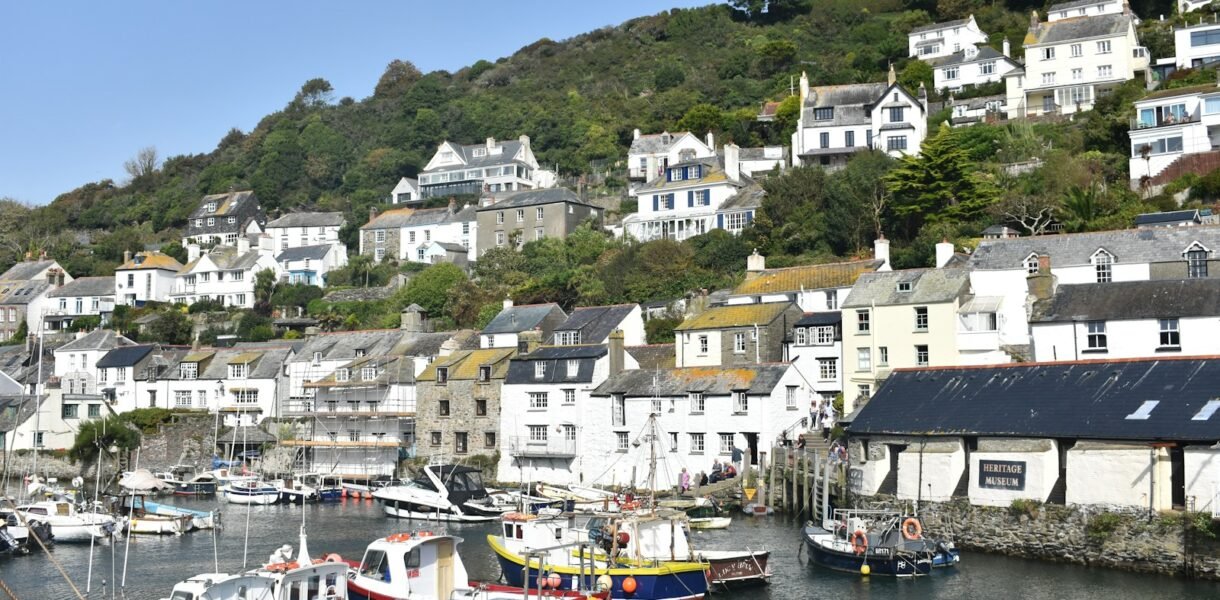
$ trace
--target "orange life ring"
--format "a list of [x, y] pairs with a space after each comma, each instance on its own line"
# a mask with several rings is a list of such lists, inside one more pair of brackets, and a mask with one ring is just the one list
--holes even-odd
[[338, 563], [343, 562], [341, 555], [335, 553], [332, 553], [325, 555], [324, 560], [326, 562], [334, 563]]
[[921, 539], [922, 529], [921, 523], [915, 517], [909, 517], [902, 522], [901, 529], [903, 537], [908, 540], [917, 540]]
[[398, 533], [387, 536], [387, 541], [393, 543], [410, 541], [411, 537], [409, 533]]
[[858, 555], [864, 554], [867, 550], [868, 546], [868, 542], [866, 534], [861, 530], [856, 530], [852, 535], [850, 539], [853, 550]]
[[294, 561], [290, 562], [286, 562], [270, 564], [265, 567], [266, 570], [272, 572], [284, 572], [298, 568], [299, 564]]

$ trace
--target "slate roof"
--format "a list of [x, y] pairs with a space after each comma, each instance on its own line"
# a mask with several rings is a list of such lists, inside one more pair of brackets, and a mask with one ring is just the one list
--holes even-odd
[[78, 278], [48, 293], [46, 297], [76, 297], [111, 296], [115, 295], [115, 279], [112, 275], [104, 277], [84, 277]]
[[1123, 14], [1107, 14], [1091, 16], [1067, 18], [1051, 22], [1040, 23], [1037, 28], [1029, 31], [1024, 41], [1025, 47], [1055, 44], [1084, 39], [1125, 35], [1132, 24], [1131, 16]]
[[1053, 4], [1047, 9], [1047, 13], [1057, 12], [1059, 11], [1105, 3], [1110, 0], [1072, 0], [1067, 2]]
[[626, 347], [625, 351], [636, 360], [641, 370], [671, 369], [675, 367], [676, 360], [675, 345], [671, 344], [657, 344]]
[[1070, 285], [1060, 285], [1051, 300], [1038, 304], [1032, 322], [1065, 322], [1078, 321], [1202, 317], [1220, 317], [1220, 279], [1201, 278], [1197, 279], [1132, 281]]
[[545, 304], [523, 305], [509, 307], [504, 309], [483, 328], [482, 334], [518, 333], [531, 330], [542, 325], [546, 318], [557, 315], [561, 318], [567, 317], [558, 304], [552, 303]]
[[[252, 190], [205, 195], [196, 208], [190, 215], [190, 219], [212, 216], [226, 216], [236, 211], [250, 202], [258, 202]], [[214, 212], [206, 211], [206, 205], [214, 201], [217, 206]]]
[[217, 436], [217, 442], [223, 444], [264, 444], [278, 441], [276, 437], [270, 433], [257, 426], [238, 426], [236, 427], [228, 427], [220, 431]]
[[566, 320], [554, 328], [554, 332], [580, 331], [579, 341], [583, 344], [600, 344], [606, 341], [610, 333], [619, 326], [622, 322], [639, 305], [633, 304], [622, 304], [606, 306], [582, 307], [574, 308]]
[[390, 330], [371, 330], [344, 332], [323, 333], [309, 338], [289, 362], [311, 362], [314, 352], [321, 352], [323, 360], [351, 360], [356, 358], [356, 350], [360, 349], [368, 356], [386, 355], [401, 342], [406, 332], [396, 329]]
[[547, 189], [529, 190], [494, 194], [495, 203], [485, 206], [481, 206], [475, 209], [479, 212], [550, 204], [560, 202], [590, 206], [594, 206], [580, 199], [575, 193], [565, 188], [545, 188]]
[[790, 302], [771, 302], [769, 303], [729, 305], [711, 307], [699, 314], [686, 320], [675, 328], [676, 331], [715, 329], [769, 324], [782, 315], [795, 304]]
[[1023, 263], [1032, 253], [1048, 254], [1051, 258], [1052, 269], [1059, 267], [1089, 265], [1092, 256], [1100, 249], [1104, 249], [1113, 255], [1115, 264], [1131, 264], [1183, 260], [1183, 253], [1195, 240], [1212, 251], [1220, 250], [1220, 226], [1203, 226], [1182, 228], [1150, 228], [1027, 237], [1008, 239], [983, 239], [969, 259], [971, 269], [998, 270], [1023, 268]]
[[[769, 160], [783, 160], [787, 157], [783, 146], [772, 146], [770, 147], [748, 147], [738, 148], [739, 160], [743, 161], [748, 160], [754, 161]], [[778, 156], [766, 156], [768, 150], [778, 151]]]
[[256, 248], [239, 255], [236, 247], [230, 246], [216, 246], [204, 255], [182, 267], [179, 273], [187, 273], [195, 269], [205, 255], [216, 265], [219, 270], [246, 270], [256, 265], [261, 254]]
[[50, 288], [51, 284], [44, 280], [25, 281], [19, 280], [8, 281], [0, 280], [0, 305], [24, 305], [37, 298]]
[[766, 364], [732, 367], [690, 367], [661, 370], [628, 370], [608, 379], [592, 391], [592, 396], [608, 396], [612, 394], [622, 394], [626, 397], [679, 396], [694, 392], [701, 392], [707, 395], [728, 395], [736, 391], [745, 391], [749, 394], [770, 394], [790, 367], [786, 364]]
[[342, 226], [346, 222], [342, 212], [298, 212], [284, 215], [268, 223], [266, 228], [311, 227]]
[[[261, 224], [265, 222], [265, 216], [253, 191], [239, 191], [220, 194], [205, 195], [188, 219], [187, 235], [192, 236], [204, 234], [224, 234], [242, 232], [250, 220], [255, 220]], [[206, 210], [207, 205], [212, 202], [216, 202], [216, 209], [213, 213]], [[208, 217], [215, 217], [213, 225], [205, 225]], [[194, 225], [197, 219], [203, 219], [205, 224], [198, 226]], [[231, 216], [237, 220], [230, 225], [227, 218]]]
[[40, 276], [43, 271], [56, 265], [56, 261], [52, 260], [38, 260], [36, 261], [27, 261], [19, 262], [15, 264], [2, 274], [0, 274], [0, 281], [28, 281]]
[[915, 34], [949, 28], [957, 26], [961, 26], [969, 23], [971, 19], [967, 18], [920, 26], [910, 30], [910, 34]]
[[469, 329], [444, 332], [407, 334], [402, 337], [400, 343], [391, 350], [391, 354], [414, 357], [437, 356], [445, 342], [452, 339], [457, 343], [458, 349], [477, 349], [479, 343], [477, 332]]
[[473, 380], [477, 378], [479, 366], [492, 366], [491, 379], [503, 379], [508, 369], [509, 358], [516, 354], [516, 348], [494, 348], [492, 349], [465, 350], [454, 353], [446, 357], [439, 357], [416, 377], [416, 381], [435, 381], [437, 367], [444, 367], [448, 369], [448, 380]]
[[659, 134], [645, 134], [633, 140], [629, 150], [629, 154], [655, 154], [668, 152], [674, 143], [686, 135], [691, 135], [690, 132], [664, 132]]
[[1152, 92], [1135, 101], [1135, 104], [1140, 104], [1152, 100], [1200, 94], [1206, 94], [1220, 92], [1215, 84], [1200, 85], [1160, 90]]
[[746, 186], [738, 191], [723, 202], [717, 212], [723, 213], [738, 210], [755, 209], [761, 206], [766, 191], [759, 185], [750, 181]]
[[130, 367], [136, 365], [151, 353], [154, 348], [154, 345], [133, 345], [116, 347], [108, 352], [99, 359], [96, 365], [99, 368]]
[[733, 291], [733, 295], [758, 295], [776, 293], [789, 293], [810, 290], [849, 287], [853, 285], [861, 274], [874, 271], [884, 263], [879, 260], [854, 261], [811, 265], [764, 270], [756, 276], [738, 285]]
[[822, 326], [840, 324], [842, 320], [842, 313], [838, 311], [831, 311], [827, 312], [821, 312], [807, 313], [793, 325], [796, 327]]
[[486, 147], [485, 142], [481, 143], [465, 145], [444, 141], [441, 146], [446, 144], [462, 157], [464, 164], [446, 166], [426, 171], [424, 173], [440, 173], [455, 170], [459, 170], [515, 163], [525, 164], [524, 161], [514, 158], [521, 149], [522, 143], [517, 139], [512, 140], [496, 140], [495, 144], [502, 148], [502, 152], [495, 154], [489, 152], [481, 156], [475, 156], [473, 150]]
[[71, 341], [57, 348], [55, 352], [74, 352], [94, 350], [109, 350], [121, 346], [132, 346], [136, 343], [112, 330], [106, 329], [96, 329], [82, 337]]
[[[803, 108], [805, 127], [819, 127], [849, 125], [871, 124], [871, 117], [867, 115], [866, 109], [881, 99], [890, 86], [887, 82], [850, 84], [812, 87]], [[815, 121], [813, 109], [834, 107], [833, 119], [829, 120]]]
[[[609, 353], [607, 347], [602, 345], [580, 345], [578, 346], [549, 346], [539, 348], [529, 354], [515, 357], [511, 360], [505, 380], [505, 384], [537, 384], [592, 383], [596, 360]], [[578, 360], [578, 368], [575, 375], [569, 376], [566, 362], [570, 360]], [[536, 377], [535, 364], [541, 361], [547, 363], [543, 377]]]
[[37, 398], [26, 395], [12, 395], [8, 396], [0, 396], [0, 414], [11, 408], [15, 411], [12, 418], [0, 417], [0, 432], [10, 432], [33, 416], [40, 405], [48, 399], [48, 395], [43, 395]]
[[417, 210], [413, 208], [400, 208], [385, 211], [379, 214], [373, 219], [361, 227], [362, 230], [368, 230], [397, 228], [406, 226], [410, 221], [410, 217]]
[[128, 261], [116, 268], [116, 271], [125, 270], [157, 269], [175, 271], [181, 270], [182, 264], [172, 257], [157, 251], [138, 252]]
[[[405, 357], [395, 356], [366, 356], [347, 363], [338, 367], [349, 369], [350, 373], [347, 381], [339, 381], [335, 372], [315, 382], [308, 382], [303, 385], [307, 388], [348, 388], [376, 386], [386, 386], [402, 383], [415, 383], [414, 365], [413, 361]], [[376, 376], [371, 380], [363, 379], [362, 369], [370, 366], [376, 369]]]
[[[940, 303], [949, 302], [960, 297], [969, 290], [969, 270], [962, 268], [929, 268], [894, 271], [863, 273], [856, 282], [846, 300], [840, 305], [844, 308]], [[912, 289], [908, 292], [897, 291], [899, 282], [909, 282]]]
[[323, 245], [317, 245], [288, 248], [275, 257], [276, 262], [295, 261], [301, 261], [306, 259], [319, 260], [323, 260], [328, 253], [332, 250], [333, 246], [328, 244]]
[[967, 56], [966, 50], [960, 50], [950, 55], [929, 60], [928, 63], [934, 67], [941, 67], [987, 61], [1000, 60], [1008, 62], [1014, 65], [1018, 64], [1009, 57], [989, 46], [978, 46], [978, 51], [972, 56]]
[[744, 175], [739, 175], [739, 180], [733, 180], [729, 178], [723, 167], [723, 158], [718, 156], [698, 158], [680, 163], [670, 164], [669, 168], [700, 164], [706, 167], [701, 170], [699, 178], [670, 181], [665, 177], [658, 177], [638, 188], [637, 193], [641, 194], [672, 189], [723, 183], [736, 186], [748, 185], [749, 181]]
[[469, 253], [469, 249], [460, 244], [440, 241], [433, 241], [427, 243], [439, 247], [447, 252], [453, 252], [461, 254], [465, 254]]
[[[218, 348], [210, 350], [214, 352], [210, 357], [202, 357], [199, 352], [178, 355], [176, 362], [200, 362], [202, 370], [197, 375], [198, 379], [224, 380], [229, 378], [229, 364], [245, 364], [250, 365], [245, 379], [276, 379], [282, 371], [282, 366], [288, 359], [293, 349], [287, 345], [278, 347], [264, 347], [254, 350], [248, 347]], [[166, 378], [178, 378], [179, 373], [176, 368], [165, 374]], [[198, 359], [194, 361], [187, 361], [187, 357]]]
[[1147, 225], [1166, 224], [1190, 221], [1197, 224], [1203, 222], [1198, 209], [1185, 210], [1140, 214], [1135, 219], [1136, 226]]
[[[847, 428], [853, 434], [965, 435], [1114, 440], [1165, 440], [1213, 443], [1220, 439], [1220, 415], [1202, 409], [1217, 406], [1216, 389], [1220, 387], [1220, 359], [1213, 357], [1046, 363], [1019, 363], [998, 366], [910, 369], [895, 369]], [[1143, 406], [1148, 418], [1136, 414]]]

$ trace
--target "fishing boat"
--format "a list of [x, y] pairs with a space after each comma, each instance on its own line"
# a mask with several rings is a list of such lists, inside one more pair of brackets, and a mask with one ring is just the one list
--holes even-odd
[[109, 538], [123, 531], [123, 523], [111, 515], [98, 512], [79, 512], [74, 504], [65, 500], [45, 500], [15, 507], [16, 512], [22, 519], [42, 522], [50, 525], [52, 537], [58, 542], [85, 542], [97, 538]]
[[272, 505], [278, 502], [280, 498], [280, 490], [274, 485], [261, 481], [239, 481], [231, 483], [223, 488], [225, 498], [229, 503], [238, 504]]
[[658, 503], [660, 507], [676, 509], [685, 512], [688, 518], [688, 524], [691, 529], [723, 529], [730, 526], [733, 518], [723, 516], [718, 504], [710, 497], [680, 498], [663, 500]]
[[338, 476], [315, 473], [306, 473], [297, 477], [302, 483], [314, 489], [317, 494], [317, 500], [321, 502], [330, 502], [339, 500], [343, 497], [342, 481]]
[[928, 576], [934, 568], [955, 566], [960, 560], [960, 556], [953, 544], [924, 536], [922, 523], [918, 517], [890, 511], [835, 509], [832, 517], [824, 520], [821, 527], [808, 522], [804, 529], [804, 541], [813, 563], [837, 571], [900, 577]]
[[361, 561], [346, 562], [350, 567], [348, 588], [350, 598], [364, 600], [421, 600], [439, 598], [458, 600], [517, 600], [524, 597], [543, 598], [608, 598], [608, 592], [591, 592], [550, 587], [548, 577], [543, 577], [544, 588], [525, 589], [521, 587], [469, 581], [467, 572], [457, 548], [464, 541], [459, 537], [422, 531], [414, 534], [406, 533], [394, 534], [374, 541], [368, 545]]
[[219, 525], [220, 519], [220, 511], [202, 511], [183, 508], [167, 504], [158, 503], [145, 500], [143, 504], [145, 510], [153, 514], [180, 517], [185, 516], [190, 518], [191, 529], [212, 529]]
[[[501, 535], [488, 535], [488, 541], [500, 564], [506, 583], [515, 586], [537, 586], [540, 577], [547, 578], [553, 573], [559, 576], [559, 588], [592, 587], [601, 575], [609, 576], [611, 597], [645, 600], [689, 599], [702, 598], [708, 589], [707, 565], [695, 561], [685, 537], [670, 535], [682, 529], [681, 524], [666, 518], [644, 515], [587, 516], [582, 523], [573, 512], [558, 516], [511, 514], [503, 516]], [[591, 543], [595, 546], [573, 553], [572, 544]], [[672, 560], [661, 560], [647, 555], [663, 553]], [[633, 540], [648, 540], [638, 544]]]
[[455, 522], [483, 522], [495, 520], [500, 513], [479, 512], [488, 495], [482, 481], [480, 470], [460, 465], [429, 465], [420, 469], [416, 478], [403, 484], [385, 487], [373, 492], [373, 498], [382, 503], [386, 515], [399, 518], [425, 519]]
[[318, 501], [318, 493], [316, 489], [297, 478], [290, 476], [279, 480], [276, 484], [279, 494], [279, 502], [286, 504], [293, 504], [300, 505]]
[[314, 561], [308, 554], [304, 530], [302, 531], [300, 547], [296, 559], [292, 558], [290, 546], [286, 546], [289, 553], [285, 556], [284, 549], [277, 550], [263, 567], [238, 574], [216, 573], [206, 573], [189, 578], [175, 585], [168, 600], [348, 600], [348, 565], [335, 561]]
[[189, 479], [180, 482], [175, 485], [174, 495], [181, 496], [210, 496], [216, 494], [218, 487], [218, 481], [215, 475], [211, 473], [201, 473], [193, 476]]
[[161, 514], [148, 510], [144, 503], [144, 496], [136, 494], [114, 498], [113, 505], [117, 513], [127, 518], [128, 532], [134, 534], [180, 535], [192, 529], [192, 517], [188, 515], [173, 515]]

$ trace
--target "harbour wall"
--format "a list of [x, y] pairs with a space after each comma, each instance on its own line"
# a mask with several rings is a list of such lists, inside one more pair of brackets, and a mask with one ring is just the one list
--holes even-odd
[[[1116, 569], [1220, 580], [1220, 525], [1207, 513], [1168, 511], [1149, 515], [1148, 511], [1120, 507], [1066, 506], [1017, 501], [1008, 507], [975, 506], [964, 500], [935, 503], [921, 503], [919, 512], [925, 531], [933, 536], [950, 540], [964, 550]], [[893, 509], [910, 504], [893, 498], [860, 499], [859, 507]]]

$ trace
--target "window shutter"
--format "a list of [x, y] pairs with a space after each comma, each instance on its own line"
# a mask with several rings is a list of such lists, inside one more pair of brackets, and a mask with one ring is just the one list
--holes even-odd
[[689, 190], [691, 191], [688, 191], [688, 207], [693, 207], [694, 205], [694, 196], [695, 192], [693, 190]]
[[659, 210], [659, 196], [654, 194], [653, 199], [653, 208], [654, 212], [660, 211]]
[[722, 229], [724, 228], [724, 216], [722, 213], [718, 214], [717, 215], [717, 228]]
[[669, 181], [673, 181], [673, 170], [666, 170], [666, 180]]

